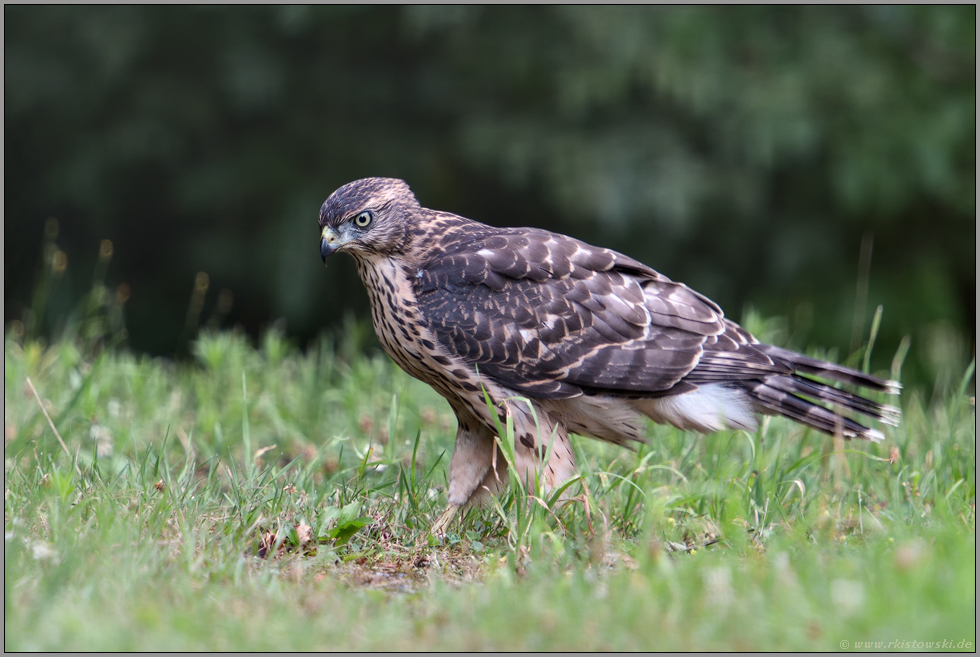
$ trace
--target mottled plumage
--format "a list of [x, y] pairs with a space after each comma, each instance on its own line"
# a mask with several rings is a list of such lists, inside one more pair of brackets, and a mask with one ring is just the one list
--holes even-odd
[[[442, 530], [456, 509], [501, 489], [507, 464], [494, 447], [494, 421], [483, 395], [484, 388], [500, 412], [514, 420], [518, 469], [525, 478], [541, 465], [546, 488], [557, 486], [576, 471], [567, 433], [584, 434], [622, 445], [645, 440], [642, 417], [708, 433], [725, 427], [755, 430], [757, 413], [783, 415], [826, 433], [881, 441], [884, 435], [840, 413], [841, 409], [897, 425], [899, 410], [817, 381], [814, 377], [897, 394], [898, 384], [762, 343], [729, 319], [714, 302], [629, 257], [566, 236], [532, 228], [496, 228], [452, 214], [422, 208], [403, 180], [370, 177], [338, 188], [320, 210], [322, 258], [338, 250], [353, 254], [371, 301], [373, 323], [381, 344], [403, 370], [434, 387], [449, 401], [460, 422], [450, 472], [449, 509], [437, 525]], [[554, 442], [548, 462], [541, 464], [550, 441]], [[515, 396], [531, 400], [532, 410]]]

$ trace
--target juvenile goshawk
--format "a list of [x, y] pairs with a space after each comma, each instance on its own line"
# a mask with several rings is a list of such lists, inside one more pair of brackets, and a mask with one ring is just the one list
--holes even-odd
[[[534, 228], [496, 228], [449, 213], [422, 208], [404, 180], [370, 177], [339, 187], [322, 205], [319, 217], [322, 259], [338, 251], [351, 253], [370, 298], [374, 329], [385, 350], [404, 371], [432, 386], [450, 402], [459, 422], [449, 476], [449, 507], [432, 529], [440, 534], [459, 509], [500, 491], [507, 482], [507, 463], [493, 439], [497, 433], [492, 412], [513, 421], [517, 471], [525, 481], [539, 471], [548, 490], [574, 475], [575, 465], [567, 434], [582, 434], [622, 445], [645, 440], [643, 416], [681, 428], [709, 432], [725, 428], [755, 430], [757, 413], [782, 415], [822, 432], [879, 441], [884, 435], [840, 413], [846, 410], [897, 426], [900, 411], [810, 377], [898, 394], [899, 384], [760, 342], [728, 318], [714, 302], [629, 257], [566, 236]], [[484, 389], [496, 410], [487, 406]]]

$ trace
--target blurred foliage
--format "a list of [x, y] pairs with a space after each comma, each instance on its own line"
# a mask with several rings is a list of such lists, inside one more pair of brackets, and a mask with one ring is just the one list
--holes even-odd
[[[829, 345], [845, 357], [866, 341], [875, 307], [884, 306], [874, 365], [885, 369], [904, 336], [912, 336], [907, 373], [928, 381], [965, 363], [975, 349], [975, 6], [931, 7], [67, 7], [5, 6], [5, 320], [30, 333], [50, 334], [96, 302], [117, 325], [123, 303], [127, 327], [110, 329], [138, 350], [180, 354], [199, 325], [242, 325], [253, 335], [278, 317], [303, 341], [352, 310], [363, 316], [367, 304], [351, 262], [338, 261], [323, 272], [317, 253], [316, 213], [322, 200], [337, 186], [366, 175], [406, 178], [423, 204], [498, 225], [532, 225], [557, 230], [628, 253], [717, 300], [738, 321], [749, 301], [765, 315], [787, 316], [791, 343]], [[92, 270], [103, 299], [90, 298]]]

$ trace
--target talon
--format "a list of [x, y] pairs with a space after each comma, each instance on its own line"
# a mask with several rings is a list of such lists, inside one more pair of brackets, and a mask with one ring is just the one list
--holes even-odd
[[451, 504], [437, 519], [430, 530], [430, 534], [438, 538], [444, 538], [447, 530], [449, 526], [455, 518], [460, 506]]

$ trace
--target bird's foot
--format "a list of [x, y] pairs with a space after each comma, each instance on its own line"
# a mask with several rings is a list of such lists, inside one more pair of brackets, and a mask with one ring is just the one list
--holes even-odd
[[450, 504], [446, 510], [437, 518], [429, 533], [434, 537], [441, 540], [445, 538], [446, 532], [449, 526], [455, 518], [460, 508], [459, 505]]

